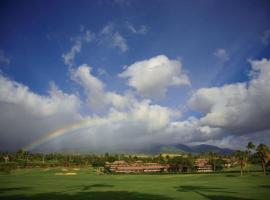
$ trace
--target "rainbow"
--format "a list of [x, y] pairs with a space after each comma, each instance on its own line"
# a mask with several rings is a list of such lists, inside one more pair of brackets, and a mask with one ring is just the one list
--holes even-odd
[[61, 136], [74, 131], [91, 126], [96, 125], [103, 123], [104, 123], [104, 120], [102, 120], [99, 118], [92, 118], [94, 119], [90, 119], [78, 122], [79, 123], [72, 124], [67, 126], [53, 131], [45, 134], [44, 136], [33, 142], [27, 145], [23, 148], [23, 150], [28, 151], [30, 151], [34, 149], [40, 145], [46, 142], [54, 139]]

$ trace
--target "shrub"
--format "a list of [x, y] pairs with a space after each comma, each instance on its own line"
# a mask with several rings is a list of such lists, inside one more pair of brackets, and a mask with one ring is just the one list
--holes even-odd
[[10, 174], [12, 171], [13, 170], [17, 169], [18, 167], [17, 163], [13, 162], [9, 162], [11, 163], [5, 163], [7, 164], [1, 163], [0, 166], [0, 171], [6, 173]]

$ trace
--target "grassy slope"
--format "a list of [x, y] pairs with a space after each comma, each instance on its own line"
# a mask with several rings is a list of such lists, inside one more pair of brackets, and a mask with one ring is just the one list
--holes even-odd
[[55, 173], [62, 171], [59, 169], [51, 169], [46, 171], [35, 169], [33, 170], [24, 170], [18, 171], [10, 175], [0, 175], [0, 199], [10, 200], [19, 199], [31, 200], [35, 199], [44, 200], [53, 200], [62, 199], [69, 200], [74, 199], [78, 200], [87, 199], [104, 199], [117, 200], [115, 199], [132, 200], [155, 199], [159, 200], [182, 199], [232, 200], [233, 199], [237, 200], [266, 199], [270, 196], [270, 176], [263, 176], [258, 173], [251, 173], [241, 177], [237, 174], [217, 174], [165, 175], [98, 175], [89, 170], [85, 170], [76, 171], [79, 175], [71, 176], [56, 176]]

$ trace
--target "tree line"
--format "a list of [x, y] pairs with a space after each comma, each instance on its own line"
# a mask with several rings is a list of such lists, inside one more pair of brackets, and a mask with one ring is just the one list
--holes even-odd
[[128, 163], [132, 163], [139, 160], [145, 163], [153, 162], [165, 165], [177, 166], [181, 165], [190, 169], [194, 169], [195, 165], [195, 160], [199, 158], [203, 158], [207, 159], [209, 164], [213, 165], [213, 171], [221, 171], [224, 167], [226, 163], [226, 159], [235, 159], [240, 167], [240, 174], [243, 175], [243, 171], [251, 164], [260, 164], [265, 175], [269, 167], [270, 155], [270, 150], [268, 146], [264, 144], [260, 144], [256, 147], [251, 141], [247, 145], [245, 150], [236, 150], [233, 154], [224, 156], [214, 152], [207, 152], [199, 154], [183, 153], [179, 156], [173, 156], [160, 154], [155, 156], [143, 156], [120, 154], [112, 154], [108, 153], [102, 154], [79, 154], [57, 153], [33, 153], [21, 150], [14, 152], [0, 152], [0, 171], [8, 172], [20, 168], [43, 167], [72, 167], [74, 166], [87, 167], [91, 166], [96, 167], [104, 167], [106, 162], [113, 162], [119, 160], [123, 160]]

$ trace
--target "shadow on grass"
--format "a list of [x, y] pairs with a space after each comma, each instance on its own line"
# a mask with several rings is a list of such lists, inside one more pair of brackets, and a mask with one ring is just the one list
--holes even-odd
[[233, 174], [229, 174], [224, 176], [228, 177], [239, 177], [239, 175]]
[[165, 196], [158, 195], [146, 194], [136, 192], [118, 191], [108, 191], [104, 192], [98, 191], [100, 192], [95, 191], [97, 192], [79, 192], [74, 194], [58, 193], [45, 193], [28, 196], [24, 195], [20, 195], [0, 196], [0, 200], [53, 200], [101, 200], [105, 199], [114, 200], [172, 200], [172, 199]]
[[194, 192], [198, 193], [203, 192], [207, 192], [224, 193], [235, 193], [233, 192], [227, 191], [223, 188], [217, 187], [199, 186], [178, 186], [180, 187], [176, 187], [177, 191], [182, 192]]
[[260, 185], [260, 187], [268, 189], [270, 189], [270, 185]]
[[101, 188], [114, 187], [113, 185], [105, 184], [91, 184], [93, 185], [89, 185], [73, 186], [67, 187], [68, 189], [62, 192], [67, 192], [76, 190], [83, 191], [91, 190], [95, 188]]
[[29, 187], [11, 187], [7, 188], [0, 188], [0, 195], [1, 193], [10, 192], [24, 190], [28, 190], [32, 188]]
[[[209, 200], [252, 200], [254, 199], [242, 198], [243, 197], [226, 196], [223, 194], [228, 194], [230, 195], [236, 193], [234, 192], [226, 191], [226, 189], [224, 188], [217, 187], [199, 186], [179, 186], [178, 188], [177, 186], [177, 191], [182, 192], [193, 192]], [[206, 193], [208, 194], [205, 194]], [[214, 194], [211, 194], [212, 193]]]
[[254, 200], [256, 199], [251, 199], [244, 197], [235, 197], [231, 196], [215, 195], [203, 195], [204, 197], [210, 200]]

